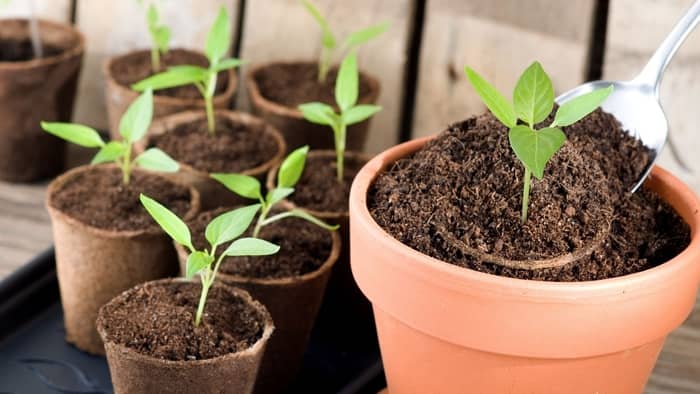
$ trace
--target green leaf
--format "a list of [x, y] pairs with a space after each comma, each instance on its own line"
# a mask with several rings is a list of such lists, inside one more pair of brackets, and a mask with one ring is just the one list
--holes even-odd
[[176, 242], [187, 247], [192, 251], [194, 249], [192, 245], [190, 232], [186, 224], [171, 211], [156, 201], [141, 193], [140, 197], [140, 201], [147, 211], [166, 233]]
[[155, 5], [154, 4], [150, 4], [147, 11], [147, 21], [148, 25], [151, 30], [155, 29], [158, 23], [159, 18], [157, 9]]
[[551, 80], [545, 72], [539, 62], [533, 62], [523, 73], [516, 84], [513, 94], [514, 109], [518, 117], [527, 123], [532, 127], [537, 123], [541, 122], [551, 113], [554, 102], [554, 93]]
[[300, 209], [294, 209], [289, 212], [292, 216], [303, 219], [312, 223], [327, 230], [334, 231], [338, 229], [340, 225], [331, 225], [319, 219], [305, 211]]
[[465, 70], [468, 80], [485, 105], [498, 120], [507, 127], [513, 127], [517, 124], [517, 120], [513, 106], [506, 98], [482, 77], [471, 68], [467, 66]]
[[259, 256], [272, 255], [278, 252], [280, 248], [279, 246], [264, 240], [256, 238], [243, 238], [235, 240], [223, 253], [225, 256]]
[[215, 173], [209, 175], [214, 179], [221, 183], [230, 190], [240, 196], [251, 199], [262, 199], [261, 185], [258, 179], [247, 175], [237, 174], [229, 174]]
[[90, 148], [101, 147], [105, 145], [105, 144], [97, 131], [90, 127], [78, 124], [55, 122], [41, 122], [42, 129], [51, 134], [77, 145]]
[[193, 278], [197, 273], [210, 266], [214, 260], [214, 257], [206, 253], [199, 251], [194, 251], [188, 255], [186, 263], [186, 278], [189, 279]]
[[357, 65], [357, 56], [353, 53], [349, 53], [343, 60], [340, 66], [337, 77], [335, 87], [335, 99], [338, 106], [342, 112], [346, 111], [355, 105], [358, 99], [358, 91], [359, 79]]
[[604, 102], [614, 89], [611, 84], [608, 88], [598, 89], [574, 98], [560, 105], [557, 111], [551, 127], [560, 126], [568, 126], [578, 121], [592, 112]]
[[563, 145], [566, 139], [565, 135], [559, 128], [546, 128], [536, 131], [531, 130], [530, 128], [522, 125], [519, 125], [510, 129], [509, 134], [510, 145], [518, 158], [523, 164], [528, 169], [539, 179], [542, 179], [546, 164]]
[[173, 159], [163, 151], [157, 148], [149, 148], [138, 156], [134, 161], [135, 165], [143, 169], [162, 172], [177, 172], [179, 169], [179, 163]]
[[128, 147], [127, 145], [120, 141], [111, 141], [102, 147], [98, 152], [92, 159], [91, 164], [96, 164], [108, 162], [112, 162], [124, 155]]
[[153, 37], [155, 44], [158, 48], [161, 53], [167, 53], [169, 49], [169, 43], [171, 36], [171, 31], [167, 26], [162, 26], [157, 28], [157, 29], [153, 31]]
[[294, 188], [288, 187], [279, 187], [271, 190], [267, 193], [266, 200], [266, 204], [271, 207], [275, 205], [278, 202], [290, 195], [294, 192]]
[[308, 145], [296, 149], [286, 157], [279, 167], [277, 179], [277, 186], [284, 188], [293, 187], [297, 183], [303, 172], [307, 155], [309, 149]]
[[346, 125], [350, 125], [358, 123], [363, 121], [369, 118], [378, 112], [383, 108], [376, 105], [367, 105], [361, 104], [356, 106], [355, 106], [346, 111], [342, 113], [342, 117]]
[[231, 26], [228, 14], [226, 8], [222, 6], [208, 34], [206, 42], [205, 53], [211, 65], [216, 65], [227, 52], [231, 45]]
[[132, 102], [127, 109], [120, 120], [119, 127], [119, 131], [122, 137], [126, 140], [129, 145], [141, 139], [146, 133], [153, 117], [153, 94], [152, 89], [146, 89], [143, 93]]
[[137, 91], [142, 91], [149, 88], [155, 90], [164, 89], [192, 84], [205, 80], [208, 76], [208, 70], [203, 67], [184, 65], [172, 67], [165, 71], [144, 79], [132, 85], [131, 88]]
[[322, 44], [325, 48], [330, 49], [334, 49], [336, 45], [336, 41], [334, 36], [326, 20], [320, 12], [311, 2], [306, 0], [301, 1], [307, 10], [318, 23], [322, 30]]
[[345, 42], [345, 46], [349, 48], [362, 44], [380, 35], [386, 31], [390, 26], [389, 22], [384, 22], [352, 33], [347, 37]]
[[298, 109], [302, 112], [303, 117], [309, 122], [322, 125], [333, 126], [337, 123], [338, 117], [335, 113], [333, 108], [325, 103], [315, 102], [298, 105]]
[[221, 244], [239, 237], [249, 227], [255, 216], [261, 206], [260, 204], [255, 204], [223, 213], [212, 220], [207, 226], [205, 232], [205, 236], [207, 240], [213, 248]]
[[214, 66], [214, 71], [218, 72], [229, 69], [233, 68], [238, 67], [243, 64], [244, 64], [244, 61], [236, 58], [229, 58], [223, 60], [216, 64], [215, 68]]

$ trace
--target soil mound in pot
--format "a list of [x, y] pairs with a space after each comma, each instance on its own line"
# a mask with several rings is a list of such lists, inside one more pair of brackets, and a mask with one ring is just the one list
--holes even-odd
[[[421, 252], [446, 262], [484, 272], [519, 278], [558, 281], [597, 280], [637, 272], [660, 264], [679, 253], [689, 242], [689, 228], [667, 204], [645, 188], [630, 196], [628, 191], [649, 159], [649, 153], [640, 142], [626, 134], [612, 115], [598, 110], [580, 122], [564, 129], [569, 140], [547, 166], [543, 180], [533, 179], [528, 220], [524, 225], [520, 221], [523, 168], [509, 146], [507, 129], [489, 113], [454, 124], [412, 156], [399, 160], [378, 176], [368, 194], [368, 208], [379, 225], [401, 242]], [[484, 256], [500, 258], [525, 264], [569, 256], [567, 264], [551, 268], [534, 269], [536, 265], [521, 269], [496, 263]]]

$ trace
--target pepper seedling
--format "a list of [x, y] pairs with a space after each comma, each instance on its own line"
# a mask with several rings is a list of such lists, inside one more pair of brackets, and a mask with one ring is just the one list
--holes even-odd
[[514, 88], [512, 104], [482, 77], [469, 67], [464, 67], [468, 80], [486, 106], [499, 121], [509, 129], [509, 142], [513, 151], [524, 167], [524, 174], [521, 215], [521, 220], [524, 224], [527, 219], [532, 174], [539, 180], [543, 178], [545, 166], [564, 144], [566, 137], [561, 128], [575, 123], [594, 111], [609, 95], [614, 90], [612, 86], [602, 89], [598, 89], [577, 97], [562, 104], [558, 109], [553, 120], [549, 126], [537, 129], [535, 125], [545, 120], [550, 114], [554, 105], [554, 94], [551, 80], [538, 62], [533, 62], [521, 75]]
[[303, 5], [316, 21], [319, 25], [321, 29], [321, 51], [318, 63], [318, 82], [325, 82], [333, 57], [334, 51], [341, 47], [345, 51], [349, 51], [382, 34], [389, 28], [389, 23], [385, 22], [357, 31], [350, 33], [345, 40], [342, 46], [338, 47], [336, 38], [327, 21], [315, 5], [308, 0], [302, 0]]
[[241, 60], [234, 58], [224, 58], [231, 44], [231, 24], [226, 8], [222, 6], [208, 34], [205, 46], [205, 54], [209, 62], [209, 68], [193, 65], [181, 65], [169, 67], [166, 71], [151, 76], [132, 85], [133, 90], [142, 91], [148, 88], [155, 90], [170, 88], [193, 84], [201, 94], [205, 102], [205, 109], [207, 117], [208, 131], [213, 134], [215, 130], [215, 124], [213, 106], [213, 99], [216, 88], [218, 72], [234, 68], [242, 64]]
[[317, 124], [330, 126], [333, 131], [336, 155], [336, 173], [339, 183], [343, 178], [344, 156], [346, 141], [347, 126], [361, 122], [369, 118], [381, 110], [380, 106], [368, 104], [357, 104], [359, 87], [359, 79], [356, 54], [351, 53], [342, 61], [337, 77], [335, 87], [335, 100], [340, 112], [336, 113], [333, 107], [327, 104], [319, 102], [314, 102], [302, 104], [298, 107], [307, 121]]
[[124, 141], [116, 141], [104, 142], [97, 131], [85, 125], [59, 122], [41, 122], [41, 126], [45, 131], [58, 137], [78, 145], [89, 148], [100, 148], [92, 160], [91, 164], [114, 162], [121, 168], [124, 184], [128, 184], [133, 167], [138, 167], [149, 170], [164, 172], [178, 172], [179, 164], [159, 148], [149, 148], [132, 160], [132, 145], [144, 137], [153, 117], [153, 95], [152, 90], [148, 89], [131, 104], [120, 120], [119, 131]]
[[168, 53], [169, 49], [169, 43], [171, 36], [171, 30], [166, 26], [160, 24], [160, 17], [156, 6], [152, 2], [147, 9], [146, 20], [150, 36], [151, 36], [152, 44], [150, 51], [152, 68], [153, 72], [157, 72], [161, 70], [160, 56]]
[[258, 200], [260, 203], [249, 206], [261, 210], [253, 232], [253, 237], [258, 237], [260, 232], [263, 227], [279, 220], [289, 217], [297, 217], [308, 221], [325, 229], [333, 231], [338, 229], [338, 225], [330, 225], [300, 209], [294, 209], [280, 213], [270, 217], [268, 215], [274, 206], [294, 192], [294, 187], [302, 175], [309, 147], [303, 146], [290, 153], [280, 165], [277, 176], [277, 183], [274, 188], [268, 191], [264, 198], [262, 194], [260, 182], [256, 178], [241, 174], [229, 174], [215, 173], [210, 176], [218, 181], [231, 191], [244, 198]]
[[[259, 207], [255, 205], [236, 209], [222, 214], [214, 218], [207, 226], [205, 230], [205, 237], [210, 245], [209, 249], [198, 250], [193, 247], [190, 231], [186, 224], [171, 211], [153, 199], [141, 193], [140, 198], [142, 204], [152, 217], [169, 236], [176, 242], [189, 250], [189, 254], [186, 262], [186, 278], [191, 279], [199, 273], [202, 286], [200, 297], [195, 316], [194, 325], [199, 326], [203, 314], [209, 291], [214, 282], [222, 261], [226, 256], [263, 256], [275, 254], [280, 250], [279, 246], [264, 240], [249, 237], [239, 238], [250, 225]], [[217, 256], [217, 248], [229, 242], [230, 244]]]

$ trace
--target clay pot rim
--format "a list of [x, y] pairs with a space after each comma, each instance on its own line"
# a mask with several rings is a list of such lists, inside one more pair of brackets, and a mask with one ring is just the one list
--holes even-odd
[[[268, 134], [274, 141], [277, 145], [278, 149], [274, 156], [261, 164], [255, 167], [238, 172], [238, 173], [255, 177], [266, 172], [281, 161], [287, 149], [284, 139], [279, 131], [272, 125], [260, 118], [244, 112], [228, 110], [218, 110], [214, 109], [214, 117], [225, 117], [234, 122], [239, 123], [256, 123], [264, 126], [264, 132]], [[146, 136], [142, 141], [141, 147], [148, 147], [153, 136], [164, 134], [173, 128], [181, 124], [193, 122], [206, 118], [206, 113], [202, 111], [192, 110], [188, 110], [158, 118], [154, 120]], [[199, 170], [185, 163], [180, 163], [181, 171], [184, 169], [201, 177], [210, 178], [209, 172]]]
[[[284, 199], [283, 202], [288, 209], [301, 209], [319, 218], [330, 220], [337, 220], [349, 216], [349, 210], [347, 209], [341, 212], [339, 211], [319, 211], [310, 209], [297, 205], [292, 201], [288, 199]], [[344, 151], [344, 158], [366, 163], [370, 161], [372, 156], [364, 152], [356, 151]], [[307, 156], [307, 161], [309, 157], [327, 157], [335, 161], [335, 150], [310, 150]], [[268, 190], [274, 187], [275, 181], [279, 167], [281, 164], [280, 162], [269, 170], [266, 180], [266, 186]]]
[[[295, 64], [315, 64], [315, 61], [303, 60], [287, 60], [273, 61], [255, 64], [246, 72], [245, 81], [245, 85], [250, 99], [256, 106], [264, 108], [268, 111], [277, 115], [287, 117], [303, 120], [303, 114], [296, 108], [287, 106], [270, 100], [263, 96], [259, 88], [255, 77], [261, 70], [271, 66]], [[370, 90], [367, 94], [358, 98], [358, 103], [371, 103], [376, 101], [380, 94], [381, 90], [379, 80], [372, 75], [362, 70], [359, 70], [360, 75], [368, 82]]]
[[[58, 22], [41, 18], [37, 18], [39, 25], [53, 28], [58, 30], [62, 30], [74, 36], [78, 43], [71, 47], [67, 48], [55, 55], [43, 57], [38, 59], [34, 58], [29, 60], [10, 62], [0, 61], [0, 71], [7, 71], [23, 69], [29, 69], [62, 63], [73, 57], [80, 56], [85, 51], [85, 37], [82, 32], [72, 25]], [[29, 23], [29, 19], [25, 18], [4, 18], [0, 23], [17, 22]]]
[[[209, 364], [216, 364], [223, 361], [230, 361], [259, 352], [264, 345], [268, 342], [275, 328], [273, 320], [267, 308], [261, 303], [253, 298], [246, 290], [216, 281], [213, 286], [220, 287], [232, 293], [237, 297], [240, 297], [260, 313], [265, 327], [261, 336], [254, 344], [240, 351], [205, 359], [188, 361], [180, 360], [165, 360], [140, 353], [137, 351], [124, 345], [103, 340], [105, 347], [110, 346], [115, 348], [121, 355], [153, 364], [163, 364], [169, 367], [181, 368], [185, 369], [195, 366], [205, 366]], [[166, 283], [179, 282], [188, 282], [197, 283], [183, 278], [167, 278], [147, 282], [138, 286]], [[108, 304], [123, 296], [134, 289], [133, 287], [118, 295], [107, 303]], [[105, 337], [104, 329], [100, 323], [95, 325], [101, 337]], [[100, 308], [97, 323], [101, 321], [100, 317], [104, 306]]]
[[[139, 93], [122, 84], [118, 83], [111, 72], [111, 66], [116, 62], [124, 60], [129, 57], [139, 55], [145, 53], [150, 53], [150, 49], [137, 49], [118, 55], [107, 57], [102, 63], [102, 73], [107, 83], [113, 88], [122, 92], [123, 95], [129, 95], [136, 97]], [[228, 77], [228, 83], [226, 89], [213, 97], [213, 105], [223, 105], [233, 96], [238, 84], [237, 74], [234, 69], [226, 70]], [[168, 105], [166, 104], [176, 105], [199, 106], [204, 107], [205, 103], [203, 98], [183, 98], [159, 95], [154, 95], [154, 105]], [[197, 50], [185, 48], [171, 48], [170, 51], [181, 51], [199, 55], [206, 56], [203, 53]]]
[[[71, 216], [56, 208], [52, 205], [51, 201], [57, 189], [62, 186], [71, 178], [80, 173], [91, 171], [95, 168], [119, 168], [114, 164], [83, 165], [72, 169], [62, 174], [49, 183], [46, 193], [45, 204], [50, 216], [60, 218], [64, 221], [73, 225], [82, 227], [96, 235], [105, 238], [134, 238], [146, 235], [155, 236], [164, 234], [162, 229], [156, 224], [146, 229], [128, 230], [110, 230], [96, 227]], [[187, 188], [190, 194], [190, 208], [182, 219], [188, 220], [194, 217], [199, 212], [200, 206], [200, 194], [194, 187], [188, 186], [163, 176], [159, 173], [136, 168], [133, 168], [133, 172], [139, 172], [160, 177], [168, 182]]]
[[691, 241], [687, 248], [671, 259], [655, 267], [628, 275], [594, 281], [568, 282], [557, 282], [519, 279], [488, 274], [447, 263], [419, 252], [403, 244], [388, 233], [375, 222], [367, 208], [367, 190], [378, 174], [398, 159], [418, 150], [434, 136], [429, 136], [403, 143], [391, 148], [376, 156], [361, 169], [352, 185], [350, 196], [350, 214], [356, 227], [355, 231], [364, 231], [376, 234], [375, 241], [398, 256], [406, 256], [405, 260], [397, 259], [393, 268], [412, 276], [418, 276], [441, 287], [465, 294], [479, 294], [490, 293], [493, 297], [527, 300], [531, 302], [553, 303], [596, 304], [615, 296], [650, 294], [657, 291], [647, 289], [649, 284], [661, 281], [673, 282], [674, 276], [692, 274], [692, 265], [700, 259], [700, 201], [687, 185], [659, 166], [655, 166], [647, 183], [654, 191], [662, 184], [673, 190], [659, 195], [667, 202], [670, 194], [679, 195], [679, 202], [672, 206], [691, 228]]

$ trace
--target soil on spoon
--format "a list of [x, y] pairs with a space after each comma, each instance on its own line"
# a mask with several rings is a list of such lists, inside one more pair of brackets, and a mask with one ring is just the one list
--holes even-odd
[[[2, 39], [0, 42], [0, 62], [18, 62], [27, 61], [35, 59], [34, 53], [31, 40], [27, 39], [18, 40], [16, 39]], [[42, 47], [44, 58], [58, 55], [66, 49], [64, 48], [43, 43]]]
[[188, 361], [208, 359], [237, 352], [248, 348], [261, 338], [264, 330], [264, 320], [260, 313], [242, 299], [214, 285], [210, 290], [201, 323], [197, 328], [193, 324], [195, 312], [198, 305], [201, 288], [200, 283], [188, 282], [172, 282], [153, 285], [140, 285], [121, 296], [119, 300], [103, 307], [97, 322], [107, 334], [106, 341], [123, 345], [140, 353], [160, 359], [176, 361]]
[[157, 200], [181, 217], [189, 211], [191, 196], [188, 188], [171, 182], [159, 175], [141, 171], [132, 172], [130, 182], [124, 186], [121, 169], [115, 167], [95, 166], [89, 170], [73, 177], [56, 190], [49, 201], [52, 207], [83, 223], [100, 229], [120, 231], [137, 230], [145, 230], [159, 227], [143, 207], [139, 199], [141, 193]]
[[[575, 125], [564, 129], [569, 139], [547, 166], [543, 180], [533, 179], [528, 220], [524, 225], [520, 221], [523, 168], [509, 147], [507, 129], [489, 113], [454, 124], [412, 156], [399, 160], [378, 176], [368, 193], [368, 207], [376, 222], [398, 240], [423, 253], [450, 263], [484, 272], [518, 278], [557, 281], [597, 280], [634, 273], [665, 262], [683, 250], [689, 243], [689, 228], [672, 209], [649, 190], [643, 189], [630, 196], [628, 192], [649, 159], [649, 152], [639, 141], [625, 133], [612, 115], [598, 110]], [[513, 260], [536, 260], [566, 255], [591, 245], [597, 245], [583, 257], [561, 267], [531, 270], [509, 268], [487, 262], [465, 251], [475, 250]], [[598, 239], [595, 235], [602, 229], [606, 237]]]

